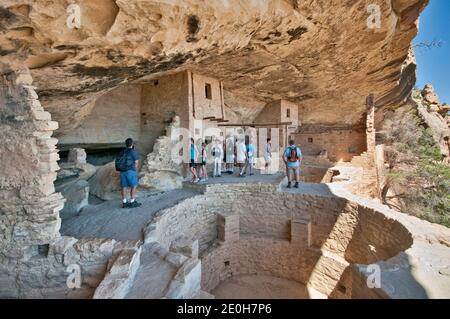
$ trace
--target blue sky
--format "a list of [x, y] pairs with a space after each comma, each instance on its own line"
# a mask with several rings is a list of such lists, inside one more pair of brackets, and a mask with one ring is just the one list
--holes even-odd
[[430, 0], [430, 2], [420, 17], [419, 32], [418, 36], [414, 40], [414, 45], [423, 42], [441, 41], [442, 45], [440, 48], [416, 48], [417, 68], [417, 81], [416, 86], [422, 88], [427, 83], [431, 83], [434, 87], [440, 99], [440, 102], [446, 102], [450, 105], [450, 0]]

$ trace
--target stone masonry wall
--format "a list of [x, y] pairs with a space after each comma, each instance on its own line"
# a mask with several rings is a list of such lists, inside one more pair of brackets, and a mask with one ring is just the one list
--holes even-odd
[[[199, 120], [203, 120], [204, 117], [208, 117], [223, 118], [223, 112], [222, 108], [223, 102], [223, 95], [220, 81], [214, 78], [208, 77], [195, 73], [188, 72], [193, 75], [192, 76], [193, 83], [190, 84], [193, 85], [193, 92], [188, 92], [191, 94], [193, 93], [193, 101], [194, 107], [195, 119]], [[211, 90], [211, 94], [210, 99], [206, 97], [205, 86], [209, 83]]]
[[189, 78], [187, 72], [182, 72], [174, 75], [164, 76], [153, 81], [153, 83], [143, 85], [141, 99], [141, 136], [138, 147], [142, 154], [146, 154], [153, 150], [153, 146], [157, 138], [165, 134], [166, 125], [171, 122], [175, 115], [180, 116], [180, 123], [181, 127], [188, 128], [190, 115], [189, 102]]
[[210, 291], [222, 281], [234, 275], [243, 274], [269, 274], [298, 281], [308, 285], [324, 294], [343, 297], [351, 295], [351, 276], [343, 278], [345, 287], [336, 288], [337, 283], [341, 281], [341, 276], [352, 271], [347, 269], [353, 263], [368, 263], [393, 257], [403, 250], [408, 248], [412, 241], [409, 234], [402, 225], [373, 210], [367, 209], [340, 197], [279, 192], [277, 185], [263, 184], [222, 184], [204, 186], [205, 194], [184, 201], [178, 205], [161, 212], [147, 227], [146, 237], [161, 243], [168, 249], [179, 241], [195, 243], [198, 239], [200, 257], [202, 261], [202, 289]]
[[320, 251], [316, 250], [303, 250], [295, 249], [293, 245], [288, 241], [265, 238], [242, 237], [239, 241], [228, 243], [228, 242], [217, 244], [210, 249], [202, 258], [202, 289], [206, 291], [210, 292], [220, 283], [233, 276], [245, 274], [271, 275], [304, 283], [308, 281], [310, 275], [314, 269], [315, 263], [320, 256]]
[[12, 258], [22, 258], [25, 250], [28, 246], [45, 244], [59, 236], [60, 221], [59, 212], [65, 202], [60, 194], [55, 192], [53, 183], [56, 177], [58, 154], [55, 146], [58, 141], [51, 137], [54, 130], [58, 128], [58, 123], [51, 121], [50, 113], [44, 111], [35, 92], [28, 70], [0, 77], [0, 134], [2, 141], [0, 148], [0, 210], [0, 252]]
[[345, 252], [345, 259], [350, 262], [361, 264], [369, 264], [381, 260], [385, 260], [396, 255], [400, 251], [405, 250], [412, 245], [413, 240], [411, 235], [406, 228], [396, 221], [386, 218], [381, 214], [370, 208], [359, 206], [357, 215], [358, 219], [357, 231], [354, 231], [351, 239]]
[[[95, 289], [104, 276], [109, 259], [124, 248], [135, 243], [117, 243], [113, 240], [92, 239], [80, 240], [68, 237], [61, 237], [59, 233], [60, 223], [59, 210], [64, 206], [64, 199], [60, 193], [55, 193], [54, 182], [56, 177], [58, 154], [55, 146], [57, 141], [52, 135], [58, 124], [52, 121], [50, 114], [41, 107], [28, 70], [24, 70], [0, 77], [0, 134], [3, 139], [0, 149], [0, 239], [0, 298], [90, 298]], [[68, 275], [67, 266], [77, 264], [81, 271], [80, 289], [72, 290], [67, 287]]]
[[[180, 238], [186, 238], [192, 241], [199, 240], [200, 255], [218, 238], [217, 225], [219, 216], [239, 215], [239, 233], [241, 237], [264, 238], [291, 241], [291, 223], [298, 221], [311, 221], [311, 245], [318, 249], [323, 248], [342, 257], [350, 256], [353, 263], [364, 263], [369, 255], [374, 257], [369, 259], [388, 259], [410, 244], [409, 233], [393, 220], [385, 219], [381, 213], [363, 208], [342, 198], [301, 194], [279, 193], [276, 186], [267, 184], [223, 184], [206, 186], [206, 193], [186, 200], [174, 207], [159, 212], [150, 224], [155, 227], [159, 242], [168, 248]], [[384, 232], [387, 227], [395, 232]], [[362, 240], [351, 240], [358, 236]]]
[[297, 133], [293, 135], [296, 142], [301, 148], [305, 155], [318, 155], [321, 151], [325, 150], [327, 151], [328, 159], [332, 161], [350, 161], [353, 157], [362, 154], [366, 149], [366, 143], [364, 131], [360, 130], [328, 130], [330, 131], [314, 132], [305, 132]]
[[164, 248], [168, 249], [177, 241], [186, 239], [192, 241], [198, 240], [200, 253], [205, 250], [217, 239], [217, 232], [216, 221], [218, 213], [222, 213], [227, 211], [231, 211], [231, 207], [230, 203], [217, 201], [216, 198], [199, 195], [186, 200], [174, 207], [158, 212], [155, 218], [147, 227], [146, 233], [154, 229], [151, 227], [156, 227], [155, 232], [156, 239]]

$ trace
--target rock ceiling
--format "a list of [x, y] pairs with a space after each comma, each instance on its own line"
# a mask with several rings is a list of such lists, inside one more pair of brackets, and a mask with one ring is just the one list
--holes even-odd
[[[90, 111], [96, 97], [124, 83], [141, 82], [164, 72], [187, 68], [223, 79], [226, 92], [226, 104], [244, 119], [252, 119], [267, 101], [282, 98], [298, 103], [301, 107], [301, 117], [304, 123], [331, 125], [357, 125], [365, 114], [365, 97], [374, 92], [379, 109], [385, 109], [399, 103], [409, 92], [415, 81], [415, 65], [409, 53], [411, 42], [417, 32], [417, 19], [428, 0], [210, 0], [75, 0], [0, 0], [0, 74], [28, 65], [43, 106], [51, 112], [63, 131], [77, 126]], [[380, 28], [368, 28], [367, 21], [371, 14], [368, 10], [369, 4], [378, 4], [381, 12]], [[68, 10], [69, 4], [78, 4], [80, 9], [80, 29], [69, 27], [67, 20], [72, 13]]]

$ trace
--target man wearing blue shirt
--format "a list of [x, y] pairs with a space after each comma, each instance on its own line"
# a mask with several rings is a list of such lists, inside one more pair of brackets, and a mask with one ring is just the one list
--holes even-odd
[[[120, 154], [119, 158], [124, 158], [123, 165], [120, 170], [120, 181], [122, 200], [122, 208], [134, 208], [142, 205], [136, 201], [136, 194], [138, 183], [137, 168], [139, 163], [140, 157], [138, 153], [134, 148], [134, 141], [129, 137], [125, 142], [126, 148]], [[130, 200], [131, 201], [127, 202], [126, 195], [126, 189], [130, 187]]]
[[299, 188], [300, 171], [300, 167], [302, 160], [302, 155], [301, 151], [299, 147], [295, 145], [295, 143], [292, 139], [289, 143], [289, 145], [284, 152], [283, 157], [284, 163], [286, 164], [286, 168], [288, 180], [288, 188], [292, 188], [293, 175], [295, 175], [295, 179], [296, 183], [294, 187]]

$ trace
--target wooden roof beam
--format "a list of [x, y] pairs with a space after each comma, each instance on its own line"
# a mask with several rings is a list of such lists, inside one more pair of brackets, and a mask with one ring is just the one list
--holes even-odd
[[281, 126], [292, 125], [292, 122], [279, 122], [277, 123], [238, 123], [234, 124], [230, 123], [224, 124], [219, 124], [219, 126], [231, 126], [238, 127], [247, 126], [254, 127], [252, 126], [264, 127], [277, 126]]

